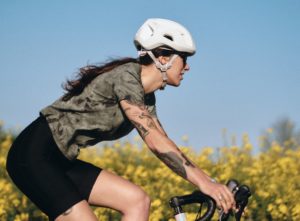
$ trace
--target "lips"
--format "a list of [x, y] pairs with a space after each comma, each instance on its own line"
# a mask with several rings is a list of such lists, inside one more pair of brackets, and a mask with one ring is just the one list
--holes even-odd
[[182, 81], [184, 73], [182, 73], [180, 75]]

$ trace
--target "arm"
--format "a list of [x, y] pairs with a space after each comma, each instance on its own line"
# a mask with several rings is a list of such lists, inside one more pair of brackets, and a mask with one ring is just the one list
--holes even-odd
[[[129, 120], [132, 122], [147, 145], [152, 152], [173, 171], [185, 179], [197, 186], [204, 193], [211, 196], [216, 201], [218, 206], [223, 208], [226, 213], [231, 207], [234, 207], [234, 199], [232, 194], [225, 185], [218, 184], [212, 182], [212, 179], [186, 157], [175, 144], [174, 142], [169, 139], [159, 123], [154, 117], [149, 114], [144, 104], [137, 104], [129, 100], [122, 100], [120, 104]], [[223, 196], [221, 201], [219, 196]]]
[[155, 124], [158, 129], [164, 136], [168, 137], [167, 134], [163, 128], [158, 118], [153, 116], [152, 118]]
[[135, 104], [128, 100], [122, 100], [120, 103], [128, 118], [132, 122], [147, 145], [151, 151], [171, 169], [179, 175], [196, 185], [201, 187], [201, 184], [206, 181], [207, 183], [210, 179], [206, 174], [192, 163], [180, 150], [175, 144], [174, 142], [169, 139], [156, 118], [153, 118], [148, 112], [146, 108], [143, 104]]

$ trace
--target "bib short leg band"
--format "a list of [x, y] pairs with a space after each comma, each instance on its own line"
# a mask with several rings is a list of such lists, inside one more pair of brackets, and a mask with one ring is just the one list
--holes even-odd
[[46, 120], [42, 115], [21, 132], [10, 149], [7, 159], [7, 170], [11, 178], [15, 184], [36, 206], [53, 220], [77, 203], [83, 200], [88, 200], [92, 188], [101, 170], [101, 169], [89, 163], [76, 159], [72, 161], [66, 158], [58, 148], [52, 136], [50, 129]]

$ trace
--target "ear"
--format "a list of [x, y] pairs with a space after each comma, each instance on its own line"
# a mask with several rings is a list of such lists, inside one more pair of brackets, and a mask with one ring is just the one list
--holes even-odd
[[161, 64], [166, 64], [170, 59], [170, 57], [164, 56], [160, 56], [159, 55], [158, 60]]

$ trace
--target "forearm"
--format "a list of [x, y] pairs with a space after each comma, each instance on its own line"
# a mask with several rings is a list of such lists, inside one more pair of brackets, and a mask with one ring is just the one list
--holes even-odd
[[208, 182], [210, 179], [199, 167], [186, 157], [186, 155], [178, 148], [174, 142], [173, 142], [167, 137], [162, 134], [158, 131], [153, 131], [144, 137], [145, 142], [148, 146], [151, 151], [163, 162], [172, 170], [179, 175], [190, 182], [199, 187], [201, 187], [203, 183]]

